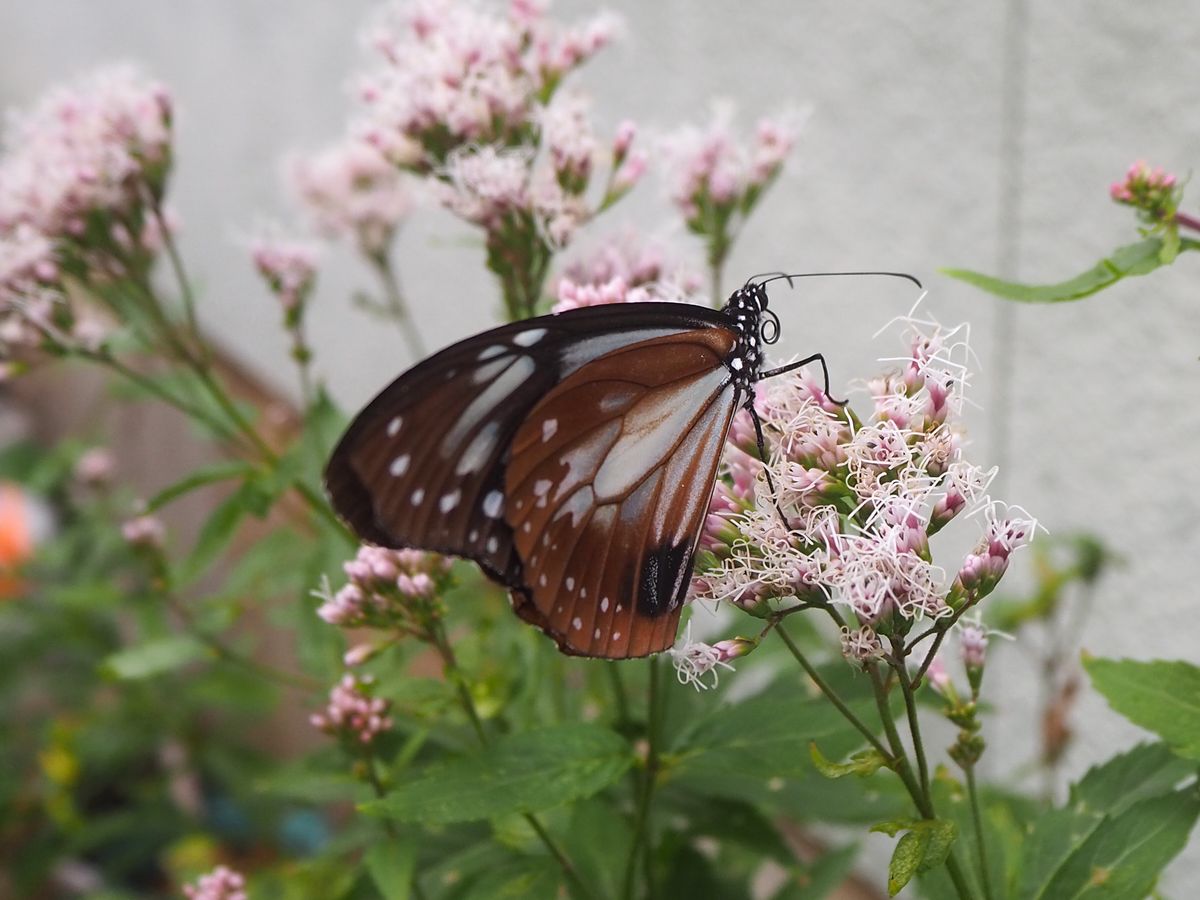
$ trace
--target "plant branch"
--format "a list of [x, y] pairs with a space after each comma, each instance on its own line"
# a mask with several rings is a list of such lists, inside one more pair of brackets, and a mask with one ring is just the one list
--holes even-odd
[[411, 354], [416, 361], [427, 355], [424, 343], [405, 300], [397, 272], [391, 262], [386, 250], [368, 254], [367, 258], [377, 274], [383, 287], [386, 306], [392, 318], [396, 321]]
[[[658, 775], [659, 765], [659, 724], [661, 717], [661, 702], [659, 680], [659, 662], [657, 656], [651, 656], [648, 662], [648, 673], [647, 754], [635, 820], [635, 829], [625, 869], [622, 896], [625, 900], [632, 900], [638, 859], [646, 836], [650, 806]], [[647, 853], [645, 876], [652, 896], [651, 868]]]
[[990, 883], [986, 843], [977, 791], [974, 765], [964, 766], [973, 820], [979, 861], [980, 880], [986, 900], [993, 900], [993, 896]]
[[778, 634], [794, 657], [817, 687], [848, 721], [865, 737], [869, 744], [886, 759], [891, 759], [893, 755], [879, 740], [874, 733], [849, 707], [845, 702], [828, 684], [803, 653], [786, 630], [781, 622], [777, 622], [774, 630]]

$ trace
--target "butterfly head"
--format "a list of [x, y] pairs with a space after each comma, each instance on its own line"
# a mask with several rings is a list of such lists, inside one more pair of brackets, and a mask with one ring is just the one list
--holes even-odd
[[762, 344], [773, 344], [779, 337], [779, 320], [773, 311], [768, 310], [768, 299], [765, 289], [762, 285], [749, 282], [730, 296], [723, 311], [729, 319], [732, 327], [739, 335], [738, 341], [726, 363], [741, 388], [748, 393], [758, 376], [758, 371], [762, 361]]

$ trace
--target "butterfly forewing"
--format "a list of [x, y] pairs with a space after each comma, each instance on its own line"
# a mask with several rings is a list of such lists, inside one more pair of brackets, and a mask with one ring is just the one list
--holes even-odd
[[[688, 334], [703, 329], [716, 332], [723, 321], [716, 312], [678, 304], [650, 303], [619, 307], [599, 307], [533, 319], [489, 331], [449, 347], [400, 376], [358, 416], [337, 447], [326, 470], [326, 484], [336, 510], [363, 539], [385, 546], [418, 548], [467, 557], [479, 562], [489, 576], [512, 588], [525, 588], [524, 565], [512, 542], [505, 474], [513, 438], [531, 411], [562, 381], [594, 361], [631, 345]], [[592, 398], [593, 406], [607, 410], [633, 399], [635, 383]], [[574, 420], [581, 429], [588, 421]]]
[[517, 612], [552, 635], [565, 652], [613, 658], [642, 656], [671, 646], [693, 566], [696, 545], [711, 494], [721, 451], [739, 397], [723, 361], [735, 340], [728, 328], [703, 327], [676, 335], [633, 343], [607, 353], [565, 379], [531, 410], [514, 438], [505, 478], [506, 512], [522, 567], [523, 586], [517, 590]]

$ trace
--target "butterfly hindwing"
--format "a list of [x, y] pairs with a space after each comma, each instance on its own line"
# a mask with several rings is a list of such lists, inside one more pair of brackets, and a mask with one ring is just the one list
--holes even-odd
[[513, 530], [524, 584], [515, 591], [518, 613], [550, 634], [565, 652], [611, 658], [641, 656], [671, 647], [691, 575], [699, 533], [707, 512], [723, 444], [739, 397], [724, 362], [735, 337], [724, 327], [707, 327], [630, 344], [605, 354], [562, 381], [529, 412], [514, 438], [505, 477], [506, 518]]
[[[338, 445], [325, 472], [326, 484], [336, 510], [362, 538], [383, 546], [421, 548], [477, 560], [489, 576], [512, 588], [524, 588], [523, 565], [507, 515], [506, 469], [514, 437], [531, 412], [560, 383], [602, 357], [638, 343], [689, 334], [699, 329], [720, 330], [723, 321], [715, 311], [681, 304], [647, 303], [621, 307], [603, 306], [536, 318], [494, 329], [448, 347], [401, 375], [360, 413]], [[614, 397], [594, 400], [603, 406], [618, 401]]]

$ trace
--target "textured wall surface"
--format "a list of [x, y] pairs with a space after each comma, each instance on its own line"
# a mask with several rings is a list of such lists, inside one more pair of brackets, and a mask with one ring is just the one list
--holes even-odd
[[[1131, 237], [1130, 216], [1108, 204], [1106, 189], [1132, 159], [1142, 156], [1185, 174], [1200, 152], [1200, 87], [1192, 63], [1200, 36], [1200, 15], [1182, 0], [1153, 5], [1017, 0], [988, 4], [753, 0], [739, 4], [613, 2], [628, 22], [628, 40], [590, 64], [578, 84], [593, 94], [601, 134], [628, 116], [656, 129], [706, 118], [713, 96], [736, 101], [744, 122], [784, 106], [812, 107], [792, 172], [778, 184], [736, 249], [729, 276], [772, 269], [900, 268], [920, 275], [931, 289], [929, 308], [944, 322], [970, 321], [980, 365], [971, 422], [976, 461], [1003, 463], [999, 493], [1029, 508], [1054, 533], [1091, 528], [1120, 551], [1127, 565], [1105, 583], [1081, 641], [1093, 654], [1200, 659], [1193, 564], [1200, 555], [1199, 295], [1194, 259], [1086, 302], [1051, 308], [1005, 307], [937, 274], [937, 266], [958, 265], [1046, 281], [1068, 276]], [[109, 59], [136, 59], [173, 88], [182, 114], [174, 202], [185, 224], [183, 246], [203, 289], [203, 324], [268, 380], [287, 388], [292, 375], [273, 304], [261, 293], [238, 241], [261, 216], [286, 213], [276, 172], [283, 151], [319, 145], [339, 134], [347, 113], [346, 82], [357, 54], [355, 38], [367, 1], [47, 0], [0, 5], [0, 102], [25, 103], [59, 77]], [[428, 213], [402, 236], [402, 273], [431, 345], [447, 344], [491, 320], [497, 301], [469, 232], [441, 213]], [[900, 283], [845, 280], [807, 286], [778, 305], [785, 324], [780, 353], [823, 350], [838, 384], [874, 371], [874, 358], [895, 348], [869, 335], [912, 301]], [[393, 334], [350, 312], [346, 296], [366, 278], [353, 262], [333, 252], [312, 317], [318, 360], [337, 397], [350, 406], [365, 400], [409, 361]], [[1022, 769], [1034, 753], [1036, 673], [1019, 651], [1001, 646], [990, 677], [993, 698], [1004, 695], [985, 764], [997, 775]], [[1097, 697], [1085, 692], [1069, 768], [1075, 773], [1139, 737]], [[1163, 887], [1181, 897], [1200, 879], [1200, 842], [1194, 841]], [[667, 210], [646, 188], [620, 213], [655, 229]], [[593, 5], [562, 2], [556, 11], [568, 19]]]

